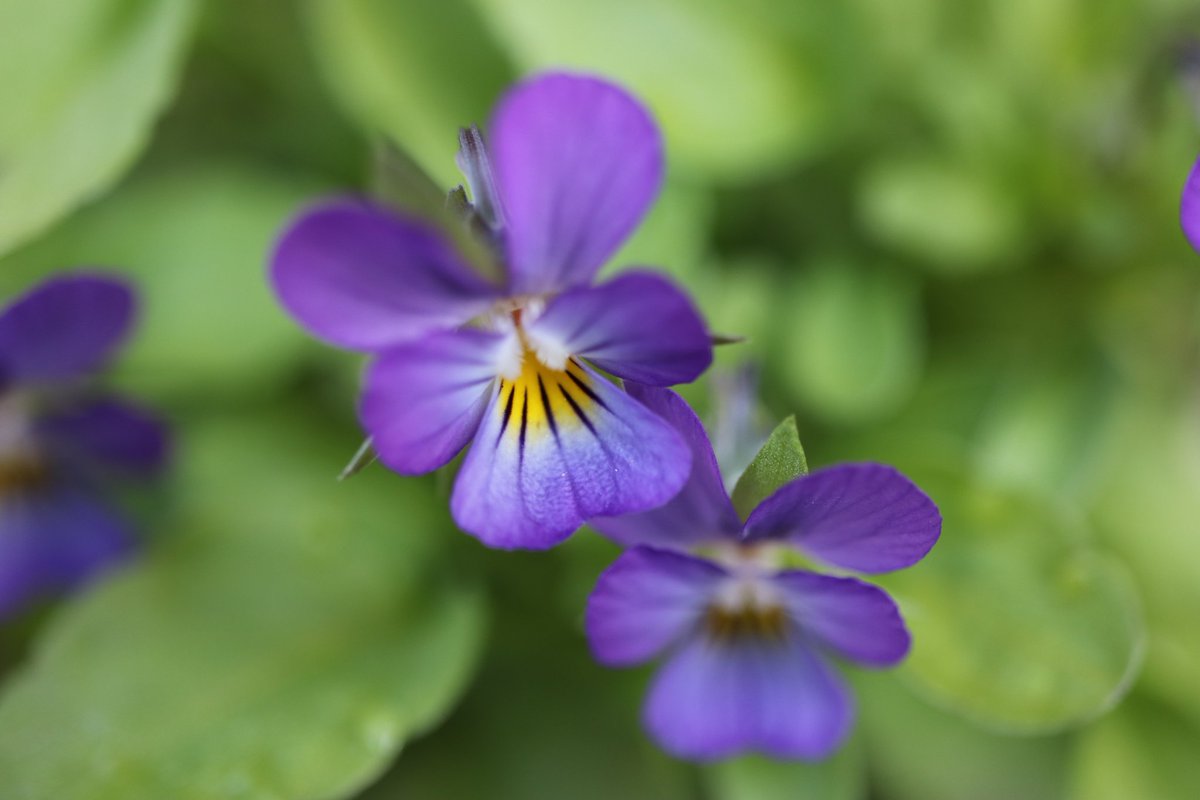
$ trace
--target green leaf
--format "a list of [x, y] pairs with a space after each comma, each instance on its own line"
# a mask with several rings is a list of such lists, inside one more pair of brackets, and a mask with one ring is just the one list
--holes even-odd
[[753, 756], [724, 761], [706, 768], [704, 774], [712, 800], [800, 800], [807, 798], [826, 800], [859, 800], [866, 796], [867, 787], [865, 763], [862, 750], [856, 737], [825, 761], [812, 763], [774, 760]]
[[1178, 714], [1174, 709], [1134, 696], [1113, 713], [1085, 732], [1079, 741], [1076, 773], [1069, 797], [1073, 800], [1127, 800], [1131, 798], [1153, 798], [1157, 800], [1190, 800], [1196, 793], [1196, 762], [1197, 746], [1200, 742], [1200, 726]]
[[968, 166], [926, 158], [888, 160], [876, 165], [865, 175], [859, 197], [863, 217], [869, 231], [882, 242], [914, 256], [931, 269], [951, 274], [976, 272], [1011, 264], [1026, 232], [1020, 209], [1005, 186], [989, 174]]
[[735, 509], [745, 519], [755, 507], [782, 485], [808, 472], [807, 460], [799, 438], [795, 416], [790, 416], [777, 426], [738, 480], [731, 495]]
[[12, 292], [29, 284], [35, 277], [77, 265], [97, 265], [135, 277], [142, 302], [138, 331], [119, 360], [120, 379], [128, 388], [160, 394], [234, 394], [263, 389], [290, 373], [298, 356], [304, 352], [307, 336], [282, 312], [265, 279], [267, 254], [285, 219], [322, 187], [318, 183], [234, 164], [210, 163], [183, 167], [132, 183], [64, 224], [60, 233], [12, 254], [2, 262], [0, 285]]
[[1062, 800], [1068, 772], [1073, 742], [1065, 735], [1022, 737], [999, 735], [922, 701], [903, 686], [893, 672], [855, 671], [853, 683], [860, 715], [860, 734], [870, 758], [872, 785], [888, 788], [885, 796], [890, 800], [1046, 800]]
[[463, 181], [453, 160], [458, 147], [457, 131], [461, 126], [486, 123], [491, 108], [513, 72], [467, 0], [443, 0], [437, 3], [396, 3], [389, 0], [310, 0], [307, 5], [310, 36], [321, 68], [337, 97], [364, 129], [372, 133], [382, 132], [410, 152], [421, 166], [447, 189]]
[[935, 702], [999, 731], [1027, 734], [1059, 730], [1086, 722], [1111, 707], [1125, 694], [1140, 666], [1145, 634], [1137, 593], [1122, 563], [1093, 549], [1077, 519], [1039, 497], [976, 483], [948, 463], [942, 468], [906, 470], [938, 503], [944, 519], [941, 540], [917, 567], [879, 579], [896, 595], [913, 635], [913, 650], [902, 671], [915, 688]]
[[54, 618], [27, 667], [16, 675], [0, 701], [0, 767], [7, 799], [114, 800], [348, 797], [380, 773], [406, 741], [437, 722], [461, 692], [476, 659], [483, 629], [480, 596], [450, 574], [438, 559], [438, 542], [455, 535], [437, 506], [427, 502], [428, 482], [404, 481], [380, 470], [341, 484], [334, 480], [343, 442], [320, 439], [308, 416], [286, 420], [217, 421], [193, 426], [183, 444], [181, 530], [142, 560]]
[[9, 32], [0, 51], [0, 93], [7, 109], [0, 117], [0, 254], [32, 237], [83, 202], [107, 188], [126, 170], [148, 139], [153, 123], [173, 92], [196, 6], [191, 0], [83, 0], [71, 4], [70, 10], [39, 0], [7, 0], [0, 9], [0, 29]]
[[786, 324], [779, 334], [784, 344], [773, 349], [774, 364], [798, 401], [830, 421], [846, 424], [858, 423], [891, 413], [910, 396], [920, 377], [924, 359], [924, 341], [919, 294], [915, 285], [905, 276], [836, 259], [817, 263], [800, 275], [780, 312]]

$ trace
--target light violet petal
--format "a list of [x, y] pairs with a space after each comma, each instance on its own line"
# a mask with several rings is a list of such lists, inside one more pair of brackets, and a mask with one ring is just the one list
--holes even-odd
[[657, 195], [663, 176], [663, 146], [656, 126], [646, 109], [620, 88], [598, 78], [550, 73], [514, 86], [498, 103], [490, 127], [492, 164], [506, 224], [507, 250], [513, 288], [518, 292], [543, 292], [586, 283], [634, 229]]
[[1190, 172], [1182, 193], [1180, 218], [1183, 231], [1193, 248], [1200, 252], [1200, 158]]
[[371, 352], [416, 339], [429, 332], [453, 328], [488, 309], [500, 292], [470, 270], [438, 232], [422, 223], [360, 200], [340, 199], [321, 203], [301, 213], [290, 223], [277, 244], [271, 260], [271, 276], [277, 296], [291, 315], [313, 335], [338, 346]]
[[458, 477], [450, 504], [457, 524], [491, 547], [541, 549], [560, 543], [590, 517], [642, 511], [662, 505], [680, 490], [690, 470], [691, 457], [685, 441], [666, 422], [586, 366], [571, 361], [566, 372], [527, 368], [517, 379], [500, 381]]
[[713, 362], [711, 338], [701, 318], [686, 294], [665, 278], [652, 273], [635, 271], [625, 273], [599, 286], [571, 289], [551, 300], [544, 312], [529, 327], [529, 338], [535, 343], [544, 341], [558, 351], [583, 357], [611, 374], [648, 385], [665, 386], [694, 381]]
[[848, 690], [830, 666], [796, 636], [779, 642], [744, 639], [721, 643], [697, 635], [670, 658], [652, 682], [644, 711], [644, 723], [654, 739], [667, 751], [681, 758], [707, 762], [753, 751], [781, 759], [820, 759], [829, 755], [843, 742], [853, 723], [853, 703]]
[[51, 381], [81, 377], [101, 367], [124, 341], [133, 325], [136, 303], [133, 291], [128, 283], [118, 278], [96, 274], [79, 273], [47, 280], [14, 301], [0, 313], [0, 389], [11, 383]]
[[865, 463], [840, 465], [818, 470], [787, 483], [761, 503], [745, 521], [746, 540], [783, 539], [817, 559], [842, 568], [869, 573], [885, 572], [911, 566], [925, 556], [940, 536], [941, 518], [935, 503], [895, 468], [878, 464]]
[[507, 341], [504, 336], [473, 329], [437, 333], [387, 350], [375, 360], [368, 371], [360, 407], [360, 417], [382, 462], [395, 471], [410, 475], [425, 473], [446, 464], [472, 439], [492, 392]]
[[717, 462], [701, 421], [682, 398], [671, 390], [630, 383], [626, 387], [629, 394], [676, 429], [687, 443], [693, 455], [690, 475], [683, 489], [664, 506], [647, 512], [616, 517], [601, 517], [590, 520], [589, 524], [608, 538], [626, 546], [642, 544], [668, 548], [683, 549], [737, 538], [741, 523], [724, 488]]
[[610, 666], [625, 666], [648, 660], [694, 631], [702, 620], [717, 585], [727, 574], [722, 568], [710, 562], [687, 555], [638, 546], [623, 554], [600, 576], [587, 604], [586, 627], [589, 643], [596, 660]]
[[880, 667], [892, 666], [900, 662], [909, 651], [910, 637], [896, 604], [887, 593], [878, 587], [850, 577], [838, 577], [797, 570], [780, 573], [772, 581], [782, 592], [789, 614], [804, 633], [841, 656], [865, 666]]

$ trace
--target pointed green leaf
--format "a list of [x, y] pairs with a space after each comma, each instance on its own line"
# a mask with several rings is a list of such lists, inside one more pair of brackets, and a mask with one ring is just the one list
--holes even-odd
[[173, 92], [196, 6], [191, 0], [78, 0], [67, 8], [40, 0], [9, 0], [0, 6], [0, 30], [8, 33], [0, 50], [0, 97], [4, 98], [5, 112], [0, 115], [0, 253], [28, 239], [113, 183], [127, 168], [148, 139], [152, 125]]
[[806, 457], [800, 441], [794, 416], [790, 416], [777, 426], [749, 466], [739, 478], [731, 496], [735, 508], [744, 519], [763, 500], [784, 484], [797, 477], [806, 474], [808, 470]]
[[384, 141], [376, 145], [372, 178], [372, 190], [374, 195], [388, 205], [406, 215], [419, 218], [444, 232], [455, 244], [459, 254], [486, 277], [499, 281], [502, 277], [502, 270], [495, 257], [484, 244], [485, 230], [476, 227], [477, 219], [469, 218], [469, 201], [462, 186], [457, 187], [448, 194], [439, 188], [409, 153], [396, 144]]
[[443, 512], [427, 500], [428, 485], [377, 471], [340, 484], [335, 478], [343, 441], [321, 441], [307, 417], [282, 423], [265, 419], [196, 425], [182, 444], [180, 530], [137, 564], [65, 609], [51, 624], [28, 665], [14, 677], [0, 700], [0, 767], [6, 800], [102, 800], [207, 800], [218, 797], [313, 799], [348, 797], [379, 774], [408, 739], [438, 722], [461, 692], [477, 658], [482, 632], [481, 596], [445, 571], [437, 547], [453, 534]]

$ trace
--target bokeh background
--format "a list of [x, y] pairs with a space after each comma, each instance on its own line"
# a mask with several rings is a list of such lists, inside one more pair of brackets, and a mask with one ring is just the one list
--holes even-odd
[[[1173, 800], [1200, 790], [1200, 262], [1178, 232], [1178, 193], [1200, 147], [1200, 21], [1193, 0], [850, 0], [841, 4], [784, 0], [0, 0], [0, 291], [5, 297], [70, 266], [102, 266], [137, 280], [145, 305], [139, 334], [109, 378], [168, 417], [178, 437], [174, 471], [160, 498], [140, 509], [147, 545], [143, 558], [73, 599], [46, 605], [0, 627], [0, 796], [7, 798], [298, 798], [990, 800]], [[882, 581], [899, 599], [917, 641], [907, 665], [889, 674], [854, 673], [861, 719], [849, 746], [826, 764], [773, 764], [753, 757], [700, 768], [662, 756], [639, 729], [638, 708], [649, 670], [610, 671], [591, 663], [581, 631], [583, 601], [615, 549], [587, 531], [551, 553], [492, 554], [453, 528], [446, 511], [447, 475], [405, 480], [377, 466], [339, 485], [334, 478], [362, 440], [353, 413], [361, 361], [310, 341], [276, 307], [263, 279], [267, 251], [285, 218], [312, 196], [369, 187], [373, 144], [394, 139], [446, 189], [462, 181], [453, 167], [457, 125], [486, 121], [495, 96], [515, 78], [551, 66], [596, 71], [622, 82], [651, 105], [668, 138], [670, 179], [650, 218], [612, 265], [655, 264], [690, 288], [715, 331], [749, 338], [719, 351], [718, 370], [758, 365], [760, 401], [741, 429], [761, 433], [794, 413], [812, 465], [860, 457], [896, 463], [928, 490], [945, 511], [944, 538], [921, 566]], [[710, 419], [719, 409], [708, 377], [685, 393]]]

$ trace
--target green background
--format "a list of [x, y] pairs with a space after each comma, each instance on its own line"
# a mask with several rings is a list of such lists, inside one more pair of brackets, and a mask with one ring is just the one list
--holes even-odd
[[[176, 467], [142, 515], [148, 546], [143, 559], [76, 596], [0, 626], [0, 796], [14, 800], [391, 798], [820, 800], [1192, 799], [1200, 782], [1200, 259], [1178, 232], [1179, 190], [1200, 149], [1200, 76], [1181, 69], [1180, 47], [1200, 34], [1200, 15], [1190, 0], [851, 0], [841, 4], [776, 0], [213, 0], [0, 0], [0, 295], [72, 266], [102, 267], [135, 278], [144, 297], [140, 333], [109, 376], [114, 385], [161, 410], [177, 431]], [[720, 378], [749, 361], [759, 366], [759, 402], [741, 422], [743, 444], [757, 442], [792, 414], [812, 468], [849, 458], [891, 462], [915, 478], [943, 508], [944, 537], [924, 563], [880, 580], [898, 599], [916, 639], [911, 658], [893, 673], [852, 672], [861, 714], [850, 744], [824, 764], [778, 764], [751, 757], [699, 768], [661, 755], [639, 728], [639, 703], [651, 668], [611, 672], [591, 662], [581, 628], [584, 600], [616, 549], [586, 530], [552, 553], [491, 553], [454, 529], [445, 507], [450, 475], [403, 479], [377, 466], [342, 484], [332, 480], [362, 441], [353, 414], [362, 360], [312, 342], [276, 306], [263, 278], [269, 248], [286, 218], [311, 197], [370, 186], [372, 144], [389, 137], [447, 189], [462, 180], [453, 168], [457, 126], [486, 120], [499, 91], [518, 77], [554, 66], [605, 74], [646, 99], [665, 131], [668, 183], [644, 225], [607, 270], [640, 263], [665, 269], [692, 292], [714, 331], [748, 339], [719, 349], [716, 369], [684, 393], [710, 421], [717, 416]], [[747, 498], [772, 479], [758, 468]], [[733, 470], [754, 452], [726, 451]]]

